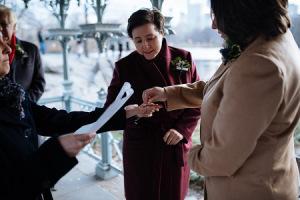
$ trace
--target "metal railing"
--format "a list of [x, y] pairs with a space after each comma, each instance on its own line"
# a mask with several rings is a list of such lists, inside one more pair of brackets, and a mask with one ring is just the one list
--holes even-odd
[[[122, 152], [119, 146], [120, 140], [114, 138], [112, 132], [104, 132], [106, 133], [97, 134], [94, 140], [83, 149], [82, 151], [94, 159], [99, 161], [96, 167], [96, 176], [102, 179], [108, 179], [113, 177], [119, 174], [123, 174], [122, 167], [118, 166], [117, 162], [123, 161]], [[89, 112], [93, 110], [97, 107], [103, 107], [106, 98], [106, 94], [103, 88], [98, 93], [98, 102], [93, 102], [87, 101], [76, 97], [70, 96], [63, 96], [46, 98], [42, 98], [37, 104], [44, 105], [50, 107], [54, 107], [58, 109], [66, 109], [68, 112], [73, 111], [85, 111]], [[114, 162], [112, 153], [114, 151], [116, 156], [118, 160]]]

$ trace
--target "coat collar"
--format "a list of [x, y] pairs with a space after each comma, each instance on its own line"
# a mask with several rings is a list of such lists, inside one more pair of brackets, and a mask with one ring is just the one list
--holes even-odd
[[262, 42], [263, 44], [264, 39], [261, 35], [250, 44], [249, 45], [241, 54], [236, 60], [228, 62], [225, 66], [223, 63], [222, 63], [215, 73], [211, 78], [206, 84], [204, 90], [204, 95], [211, 84], [212, 83], [216, 80], [217, 80], [233, 65], [237, 62], [244, 57], [249, 55], [252, 51], [256, 49], [259, 44], [260, 46]]
[[17, 66], [20, 66], [20, 63], [22, 63], [22, 61], [26, 56], [24, 58], [24, 55], [20, 55], [17, 49], [18, 46], [22, 48], [23, 50], [24, 48], [21, 42], [17, 37], [16, 39], [16, 49], [15, 56], [11, 65], [11, 69], [12, 67], [13, 69]]
[[[28, 57], [28, 52], [26, 52], [25, 48], [22, 41], [20, 39], [16, 38], [16, 52], [15, 59], [23, 59]], [[22, 51], [24, 52], [21, 52]]]
[[171, 56], [172, 58], [169, 46], [168, 47], [167, 42], [165, 38], [163, 38], [161, 51], [160, 52], [157, 58], [159, 63], [160, 62], [163, 63], [166, 68], [167, 72], [171, 71], [170, 70]]
[[205, 94], [210, 85], [216, 80], [217, 80], [229, 69], [232, 64], [230, 61], [229, 63], [225, 64], [227, 65], [221, 64], [215, 73], [211, 78], [209, 81], [208, 80], [204, 88], [204, 92], [203, 93]]
[[145, 75], [149, 79], [151, 83], [153, 83], [157, 86], [163, 87], [169, 85], [169, 80], [167, 80], [163, 74], [161, 69], [158, 68], [162, 67], [166, 67], [166, 70], [169, 70], [171, 57], [170, 51], [168, 46], [167, 45], [165, 38], [164, 38], [162, 42], [162, 46], [160, 51], [158, 55], [152, 60], [147, 60], [141, 55], [139, 55], [140, 59], [143, 64], [142, 65], [142, 70], [144, 71]]

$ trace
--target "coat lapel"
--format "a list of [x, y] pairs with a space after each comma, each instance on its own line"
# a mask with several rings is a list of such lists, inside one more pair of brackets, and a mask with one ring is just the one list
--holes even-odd
[[[171, 51], [170, 47], [167, 44], [166, 40], [164, 38], [163, 43], [163, 51], [161, 56], [160, 57], [160, 63], [163, 63], [164, 69], [163, 71], [165, 75], [165, 79], [168, 85], [174, 85], [181, 84], [185, 79], [188, 83], [190, 79], [189, 77], [188, 79], [189, 75], [188, 77], [189, 72], [181, 71], [173, 69], [171, 68], [175, 68], [171, 63], [174, 58], [179, 57], [183, 58], [185, 53], [183, 51], [182, 54], [178, 54], [178, 52]], [[193, 64], [191, 60], [190, 61], [191, 66]]]
[[159, 86], [162, 87], [176, 84], [180, 84], [180, 80], [184, 75], [185, 77], [187, 73], [183, 73], [180, 77], [180, 74], [175, 71], [175, 73], [171, 68], [171, 59], [177, 55], [172, 55], [172, 53], [170, 49], [167, 44], [165, 37], [162, 42], [162, 47], [160, 52], [156, 58], [154, 60], [150, 61], [145, 60], [144, 56], [139, 55], [137, 66], [142, 68], [144, 78], [149, 80], [149, 87], [155, 86]]
[[[168, 86], [169, 80], [167, 80], [165, 76], [163, 74], [161, 68], [166, 66], [168, 71], [170, 60], [170, 56], [169, 50], [167, 47], [165, 39], [163, 39], [162, 49], [157, 58], [152, 61], [148, 61], [143, 58], [143, 56], [140, 56], [140, 62], [143, 63], [139, 66], [143, 66], [142, 69], [143, 73], [144, 71], [144, 76], [147, 77], [147, 78], [151, 84], [151, 86], [159, 86], [161, 87]], [[163, 65], [161, 66], [160, 67], [160, 62]]]
[[10, 66], [10, 72], [8, 76], [10, 77], [13, 82], [15, 82], [16, 79], [15, 76], [16, 73], [15, 72], [17, 64], [17, 60], [14, 58]]
[[[207, 90], [210, 86], [211, 84], [217, 80], [228, 70], [235, 60], [231, 62], [230, 62], [227, 64], [226, 65], [222, 64], [221, 65], [216, 72], [212, 77], [206, 84], [204, 90], [204, 94], [205, 94]], [[239, 58], [236, 59], [241, 59], [241, 57], [248, 56], [252, 50], [253, 49], [255, 50], [257, 45], [260, 45], [264, 39], [261, 38], [263, 37], [260, 37], [257, 39], [248, 46], [242, 53]]]
[[229, 68], [231, 64], [231, 63], [226, 64], [228, 65], [221, 64], [220, 66], [215, 73], [211, 78], [206, 84], [204, 88], [204, 94], [205, 94], [207, 90], [210, 86], [210, 85], [221, 77]]
[[[22, 65], [24, 62], [24, 57], [25, 59], [24, 55], [19, 55], [18, 51], [17, 53], [16, 51], [15, 56], [12, 63], [10, 67], [11, 67], [11, 75], [10, 75], [13, 81], [15, 82], [19, 78], [15, 76], [19, 75], [17, 74], [22, 75], [22, 73], [18, 73], [16, 72], [21, 70], [18, 68], [23, 66]], [[22, 48], [23, 50], [24, 48], [21, 43], [19, 39], [17, 39], [16, 44]]]
[[[166, 81], [164, 77], [158, 68], [158, 66], [153, 62], [149, 62], [141, 61], [144, 63], [139, 66], [142, 66], [142, 70], [144, 74], [145, 79], [148, 80], [149, 83], [151, 83], [151, 86], [158, 86], [162, 87], [167, 85]], [[141, 59], [143, 59], [142, 57]]]
[[166, 59], [160, 58], [163, 60], [164, 64], [164, 65], [166, 68], [167, 79], [166, 81], [168, 84], [169, 85], [175, 84], [175, 81], [173, 75], [172, 77], [173, 73], [171, 71], [170, 67], [171, 63], [171, 59], [172, 57], [170, 49], [167, 44], [165, 38], [163, 41], [163, 45], [165, 46], [164, 49], [164, 58]]

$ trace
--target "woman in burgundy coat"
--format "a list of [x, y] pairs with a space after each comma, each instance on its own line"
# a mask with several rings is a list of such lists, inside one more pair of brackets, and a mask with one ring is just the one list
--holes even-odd
[[[186, 109], [168, 112], [164, 109], [160, 109], [160, 111], [153, 114], [152, 118], [137, 118], [133, 117], [126, 120], [126, 126], [124, 132], [124, 138], [123, 153], [124, 159], [123, 163], [124, 169], [125, 195], [127, 200], [183, 200], [187, 192], [188, 187], [190, 170], [186, 162], [187, 154], [191, 146], [191, 136], [196, 126], [200, 116], [200, 109]], [[128, 25], [127, 30], [135, 45], [136, 50], [116, 63], [112, 81], [108, 89], [108, 95], [105, 107], [111, 104], [114, 100], [120, 88], [125, 81], [130, 82], [135, 92], [133, 96], [129, 99], [126, 105], [135, 104], [140, 105], [142, 102], [142, 91], [153, 86], [166, 86], [183, 83], [190, 83], [198, 80], [196, 68], [192, 61], [191, 54], [187, 51], [168, 46], [164, 37], [164, 18], [158, 10], [142, 9], [132, 14], [128, 21]]]

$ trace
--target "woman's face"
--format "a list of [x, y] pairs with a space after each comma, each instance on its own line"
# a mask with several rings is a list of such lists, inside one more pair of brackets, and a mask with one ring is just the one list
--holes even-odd
[[9, 73], [10, 69], [9, 61], [9, 57], [8, 55], [11, 51], [10, 47], [6, 44], [5, 43], [0, 35], [0, 78], [3, 77]]
[[148, 60], [154, 59], [157, 56], [161, 49], [162, 44], [163, 34], [157, 30], [154, 24], [149, 23], [137, 27], [132, 30], [132, 38], [136, 48], [137, 52], [142, 55]]
[[0, 16], [0, 20], [1, 32], [3, 35], [3, 39], [6, 43], [10, 44], [11, 42], [12, 37], [16, 30], [16, 24], [13, 22], [11, 20], [8, 14], [3, 14], [1, 15]]

